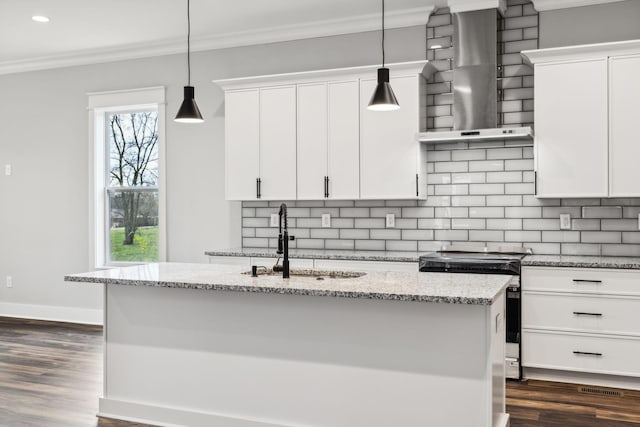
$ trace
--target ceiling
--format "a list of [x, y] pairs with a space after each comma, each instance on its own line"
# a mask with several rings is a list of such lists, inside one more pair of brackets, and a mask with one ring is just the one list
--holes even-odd
[[[31, 70], [184, 52], [186, 43], [186, 0], [0, 0], [0, 74]], [[191, 0], [192, 30], [192, 50], [201, 50], [374, 30], [380, 27], [380, 0]], [[393, 28], [425, 24], [433, 8], [455, 3], [496, 3], [504, 0], [386, 0], [387, 28]], [[31, 20], [32, 15], [46, 15], [52, 20], [48, 23], [37, 23]], [[617, 0], [569, 0], [573, 2], [604, 2]]]

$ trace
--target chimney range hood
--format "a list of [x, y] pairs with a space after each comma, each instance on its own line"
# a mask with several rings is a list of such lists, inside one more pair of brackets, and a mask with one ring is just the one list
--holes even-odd
[[497, 128], [497, 96], [498, 90], [497, 61], [498, 9], [487, 9], [482, 10], [453, 13], [454, 32], [453, 37], [454, 57], [452, 62], [453, 74], [452, 90], [453, 102], [452, 108], [453, 120], [453, 131], [433, 132], [424, 132], [417, 135], [418, 141], [430, 143], [484, 140], [531, 140], [533, 136], [532, 127], [508, 128]]

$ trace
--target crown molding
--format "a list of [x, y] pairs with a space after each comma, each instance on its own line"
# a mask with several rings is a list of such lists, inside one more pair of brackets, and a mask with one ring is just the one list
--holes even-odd
[[611, 3], [616, 2], [625, 1], [623, 0], [564, 0], [560, 1], [556, 0], [532, 0], [535, 8], [538, 11], [544, 11], [577, 7]]
[[[369, 14], [356, 17], [327, 20], [283, 26], [257, 29], [257, 30], [212, 35], [206, 37], [192, 38], [191, 45], [192, 52], [288, 41], [380, 30], [380, 14]], [[0, 75], [66, 67], [110, 62], [184, 53], [186, 48], [184, 39], [136, 44], [114, 48], [85, 50], [59, 55], [0, 62]], [[421, 25], [426, 25], [433, 10], [432, 6], [388, 12], [385, 17], [385, 29], [400, 28]]]
[[455, 13], [473, 11], [477, 10], [492, 9], [498, 9], [503, 15], [507, 9], [506, 0], [448, 0], [447, 3], [451, 13]]
[[605, 59], [609, 57], [632, 55], [638, 55], [640, 52], [640, 40], [629, 40], [620, 42], [612, 42], [593, 44], [561, 47], [522, 51], [521, 54], [527, 63], [532, 65], [539, 64], [581, 60], [600, 59]]

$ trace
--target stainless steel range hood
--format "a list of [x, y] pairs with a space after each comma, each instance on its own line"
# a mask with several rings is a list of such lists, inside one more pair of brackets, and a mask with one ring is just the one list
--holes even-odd
[[453, 131], [439, 132], [426, 132], [418, 134], [418, 140], [426, 142], [442, 142], [479, 140], [532, 139], [532, 131], [530, 127], [520, 128], [497, 128], [497, 36], [498, 12], [496, 8], [476, 11], [453, 13], [454, 28], [453, 41], [454, 48], [452, 93], [453, 97]]

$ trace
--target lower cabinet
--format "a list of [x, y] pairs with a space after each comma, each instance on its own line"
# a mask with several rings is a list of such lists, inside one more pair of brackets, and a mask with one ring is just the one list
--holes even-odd
[[640, 377], [640, 271], [597, 269], [534, 267], [524, 267], [522, 273], [522, 360], [524, 368], [530, 368], [633, 377]]

